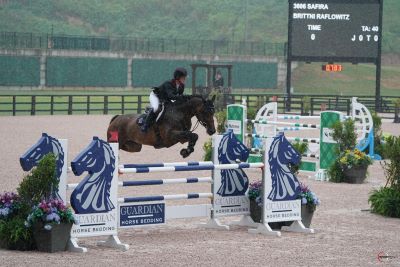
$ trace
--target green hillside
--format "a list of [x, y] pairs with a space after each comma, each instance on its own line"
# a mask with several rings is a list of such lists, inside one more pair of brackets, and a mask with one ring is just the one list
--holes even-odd
[[[276, 42], [284, 42], [287, 38], [287, 0], [220, 0], [216, 1], [204, 0], [200, 1], [196, 0], [111, 0], [107, 1], [89, 0], [1, 0], [0, 5], [0, 31], [37, 32], [50, 33], [53, 25], [54, 33], [59, 34], [93, 35], [165, 38], [227, 40], [242, 40]], [[400, 53], [400, 30], [398, 20], [400, 12], [400, 0], [384, 0], [384, 53]]]

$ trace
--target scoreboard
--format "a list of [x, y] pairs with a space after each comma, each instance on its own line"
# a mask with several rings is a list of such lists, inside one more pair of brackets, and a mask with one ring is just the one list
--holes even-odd
[[381, 6], [383, 0], [289, 0], [288, 50], [288, 58], [294, 61], [321, 62], [350, 62], [354, 63], [363, 62], [375, 62], [380, 55], [382, 13]]

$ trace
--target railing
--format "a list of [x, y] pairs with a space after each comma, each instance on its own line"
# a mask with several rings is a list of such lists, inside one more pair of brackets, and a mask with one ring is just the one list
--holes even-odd
[[[149, 103], [148, 95], [141, 95], [0, 95], [0, 115], [51, 115], [66, 114], [70, 115], [77, 114], [113, 114], [136, 113], [142, 113]], [[334, 110], [343, 112], [350, 115], [351, 109], [351, 97], [337, 96], [329, 96], [307, 95], [310, 100], [310, 115], [318, 113], [322, 110]], [[289, 100], [286, 96], [282, 95], [262, 94], [242, 94], [234, 93], [232, 94], [234, 103], [242, 103], [245, 98], [248, 108], [257, 110], [266, 103], [277, 100], [278, 104], [278, 113], [287, 113], [287, 107]], [[295, 114], [304, 113], [304, 108], [303, 95], [292, 95], [290, 101], [291, 113]], [[394, 113], [395, 107], [393, 101], [396, 97], [387, 97], [381, 97], [382, 109], [382, 113]], [[375, 101], [373, 97], [360, 96], [358, 101], [362, 103], [373, 112], [375, 111]]]
[[152, 52], [199, 55], [203, 54], [234, 55], [248, 55], [271, 56], [284, 56], [285, 48], [283, 43], [251, 42], [244, 42], [223, 40], [219, 41], [215, 40], [196, 40], [174, 39], [148, 38], [134, 38], [112, 37], [62, 35], [41, 34], [33, 33], [4, 32], [0, 32], [0, 48], [11, 49], [56, 49], [79, 50], [108, 51], [127, 51], [139, 53], [152, 53]]
[[41, 95], [39, 96], [15, 95], [13, 96], [0, 96], [0, 115], [49, 115], [66, 114], [70, 115], [77, 114], [113, 114], [136, 113], [141, 113], [148, 104], [148, 95], [105, 95], [101, 96], [95, 95]]

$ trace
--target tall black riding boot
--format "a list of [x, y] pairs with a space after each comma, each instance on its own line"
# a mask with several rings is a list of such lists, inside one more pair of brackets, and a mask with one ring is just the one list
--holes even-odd
[[147, 132], [148, 128], [153, 124], [156, 118], [156, 114], [154, 113], [153, 108], [148, 114], [146, 117], [146, 118], [143, 125], [141, 127], [141, 131], [146, 132]]

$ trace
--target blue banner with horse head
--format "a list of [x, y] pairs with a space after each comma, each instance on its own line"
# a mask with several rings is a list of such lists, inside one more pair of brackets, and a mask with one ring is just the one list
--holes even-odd
[[[243, 169], [224, 169], [219, 171], [214, 171], [214, 180], [213, 189], [216, 193], [214, 196], [214, 213], [216, 216], [237, 215], [249, 215], [249, 200], [246, 194], [249, 184], [249, 180], [247, 175]], [[237, 139], [234, 133], [231, 130], [221, 136], [214, 136], [213, 142], [216, 147], [218, 152], [213, 155], [213, 161], [222, 164], [235, 164], [239, 162], [246, 162], [249, 156], [249, 150], [241, 141]]]
[[77, 214], [98, 213], [109, 212], [115, 208], [115, 203], [112, 202], [110, 198], [110, 190], [115, 169], [115, 157], [112, 149], [108, 143], [96, 137], [94, 137], [92, 141], [71, 163], [71, 167], [74, 174], [78, 176], [87, 171], [88, 175], [80, 182], [71, 195], [71, 205]]
[[[65, 159], [65, 153], [62, 145], [59, 140], [43, 132], [41, 138], [27, 151], [20, 157], [20, 165], [24, 171], [30, 171], [34, 167], [36, 167], [42, 158], [46, 155], [50, 153], [54, 154], [56, 158], [56, 178], [59, 182], [64, 169]], [[59, 194], [59, 188], [53, 188], [52, 197], [57, 198], [63, 198]]]
[[285, 137], [283, 133], [282, 133], [273, 138], [267, 138], [266, 143], [266, 150], [268, 157], [264, 159], [264, 177], [265, 177], [263, 190], [264, 194], [263, 196], [264, 222], [292, 221], [301, 220], [301, 201], [297, 199], [300, 192], [301, 191], [299, 182], [296, 176], [290, 171], [290, 164], [297, 164], [301, 161], [301, 156], [294, 148], [291, 144]]

